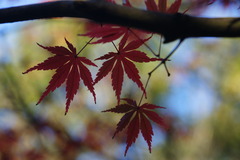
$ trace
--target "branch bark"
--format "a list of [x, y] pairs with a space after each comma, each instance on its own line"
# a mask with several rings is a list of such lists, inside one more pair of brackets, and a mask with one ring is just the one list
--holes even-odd
[[45, 19], [57, 17], [67, 17], [84, 18], [92, 20], [100, 23], [109, 24], [113, 24], [130, 27], [136, 28], [144, 30], [161, 34], [165, 37], [165, 42], [169, 42], [173, 41], [177, 39], [183, 39], [191, 37], [240, 37], [240, 18], [203, 18], [180, 14], [167, 14], [156, 12], [147, 11], [139, 9], [126, 7], [118, 5], [103, 1], [58, 1], [56, 2], [52, 2], [29, 5], [9, 8], [0, 9], [0, 23], [5, 23], [22, 21], [40, 19]]

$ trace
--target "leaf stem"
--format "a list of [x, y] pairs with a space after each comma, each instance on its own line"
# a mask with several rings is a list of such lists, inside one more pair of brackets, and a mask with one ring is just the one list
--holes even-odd
[[118, 54], [119, 52], [119, 51], [117, 47], [113, 41], [112, 42], [112, 43], [117, 52]]
[[[146, 48], [148, 48], [151, 53], [155, 56], [157, 56], [157, 54], [153, 51], [151, 47], [144, 42], [145, 43], [143, 43]], [[143, 42], [143, 41], [134, 31], [129, 28], [129, 31], [138, 39]]]
[[82, 48], [77, 54], [76, 56], [78, 56], [87, 46], [94, 38], [94, 37], [90, 39]]
[[160, 35], [160, 42], [159, 46], [158, 55], [156, 55], [159, 59], [161, 57], [160, 54], [161, 56], [162, 43], [162, 35]]
[[[148, 78], [144, 88], [145, 90], [146, 93], [146, 89], [150, 80], [150, 78], [152, 73], [148, 73]], [[138, 106], [140, 106], [142, 101], [145, 94], [144, 92], [143, 92], [140, 100]]]

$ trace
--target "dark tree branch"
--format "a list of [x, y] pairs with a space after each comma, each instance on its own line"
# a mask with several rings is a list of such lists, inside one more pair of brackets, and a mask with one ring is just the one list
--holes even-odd
[[100, 23], [115, 24], [130, 27], [136, 28], [161, 34], [165, 36], [165, 42], [169, 42], [178, 39], [182, 39], [190, 37], [240, 37], [240, 18], [204, 18], [194, 17], [186, 15], [180, 14], [173, 14], [173, 15], [161, 13], [146, 11], [134, 8], [131, 8], [113, 4], [103, 1], [56, 1], [58, 2], [53, 2], [37, 4], [15, 7], [10, 8], [0, 9], [0, 23], [5, 23], [29, 20], [40, 19], [44, 19], [56, 17], [69, 17], [86, 18]]

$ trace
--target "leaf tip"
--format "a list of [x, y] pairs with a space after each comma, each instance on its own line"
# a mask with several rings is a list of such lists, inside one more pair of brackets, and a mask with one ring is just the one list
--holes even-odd
[[94, 101], [96, 105], [96, 95], [94, 95]]
[[42, 48], [43, 48], [45, 47], [38, 43], [36, 44]]
[[69, 108], [69, 106], [67, 106], [64, 114], [66, 116], [68, 112]]
[[125, 158], [128, 151], [129, 147], [129, 146], [127, 144], [125, 151], [124, 156]]
[[65, 41], [68, 45], [69, 42], [66, 38], [65, 36], [64, 38]]
[[36, 105], [39, 105], [42, 100], [41, 97], [38, 102], [37, 101]]

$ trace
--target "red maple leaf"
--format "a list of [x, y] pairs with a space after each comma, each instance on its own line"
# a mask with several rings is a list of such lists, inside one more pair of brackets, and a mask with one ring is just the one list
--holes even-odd
[[55, 73], [50, 81], [48, 86], [45, 91], [42, 95], [37, 103], [38, 104], [51, 92], [53, 92], [56, 88], [60, 87], [66, 80], [66, 110], [65, 114], [67, 113], [71, 102], [79, 87], [80, 79], [82, 79], [84, 83], [93, 95], [95, 103], [96, 103], [96, 96], [94, 90], [92, 77], [90, 72], [86, 66], [85, 65], [85, 64], [98, 67], [93, 63], [93, 62], [88, 59], [84, 57], [79, 57], [75, 47], [65, 39], [66, 42], [69, 49], [66, 48], [61, 46], [50, 47], [46, 47], [39, 44], [38, 45], [44, 49], [45, 49], [54, 54], [54, 56], [49, 58], [24, 72], [22, 73], [25, 74], [34, 70], [49, 70], [56, 69], [56, 73]]
[[90, 27], [90, 31], [85, 34], [78, 34], [81, 36], [87, 36], [93, 38], [97, 38], [99, 39], [95, 41], [90, 44], [105, 43], [111, 42], [113, 41], [128, 33], [129, 31], [130, 30], [126, 27], [119, 26], [107, 24], [108, 25], [102, 25], [94, 24], [94, 27]]
[[117, 52], [110, 52], [96, 59], [97, 60], [106, 60], [102, 65], [97, 74], [97, 76], [94, 82], [95, 85], [97, 83], [110, 72], [112, 71], [111, 77], [112, 81], [113, 90], [114, 90], [117, 97], [118, 103], [120, 102], [120, 96], [122, 88], [122, 85], [124, 77], [124, 70], [129, 79], [130, 79], [138, 85], [138, 86], [145, 94], [146, 96], [145, 90], [142, 83], [140, 79], [139, 73], [136, 67], [132, 61], [137, 62], [147, 62], [161, 60], [163, 59], [155, 58], [150, 58], [143, 52], [135, 50], [136, 49], [140, 47], [144, 42], [148, 40], [149, 39], [141, 40], [135, 40], [130, 42], [126, 45], [128, 35], [126, 34], [121, 40], [119, 44], [119, 49], [118, 47]]
[[102, 111], [104, 112], [125, 113], [125, 114], [121, 119], [117, 125], [117, 127], [113, 137], [114, 138], [118, 132], [122, 131], [123, 129], [127, 128], [127, 133], [126, 131], [127, 137], [126, 143], [127, 145], [125, 151], [125, 157], [129, 148], [136, 140], [140, 131], [141, 131], [142, 134], [149, 147], [149, 151], [151, 154], [151, 148], [152, 136], [154, 135], [152, 127], [150, 120], [151, 120], [156, 123], [160, 126], [165, 128], [165, 125], [162, 118], [154, 111], [151, 110], [159, 108], [165, 108], [151, 104], [146, 103], [140, 106], [138, 106], [134, 100], [128, 99], [121, 99], [127, 102], [126, 104], [122, 104], [118, 105], [114, 108], [112, 108], [108, 110]]
[[147, 10], [149, 10], [157, 12], [173, 13], [179, 12], [178, 11], [182, 2], [181, 0], [175, 0], [169, 8], [167, 8], [167, 0], [158, 0], [158, 6], [155, 1], [156, 0], [145, 0], [145, 5], [146, 3]]
[[[86, 27], [89, 31], [87, 33], [83, 34], [77, 34], [80, 36], [87, 36], [93, 38], [95, 38], [99, 39], [91, 43], [91, 44], [106, 43], [111, 42], [125, 35], [129, 35], [129, 39], [139, 39], [142, 37], [146, 37], [144, 36], [148, 33], [145, 31], [143, 31], [135, 29], [130, 29], [129, 27], [125, 27], [116, 25], [108, 24], [100, 25], [95, 23], [89, 22], [87, 24], [86, 22]], [[122, 5], [128, 7], [132, 7], [131, 2], [130, 4], [129, 0], [125, 0]], [[110, 2], [115, 4], [115, 1], [111, 0], [107, 0]], [[133, 33], [134, 34], [129, 34], [129, 33]]]

